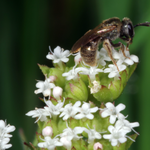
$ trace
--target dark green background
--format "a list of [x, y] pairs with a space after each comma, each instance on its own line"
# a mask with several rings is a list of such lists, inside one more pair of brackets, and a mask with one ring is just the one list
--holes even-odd
[[[128, 17], [136, 24], [141, 22], [150, 21], [150, 0], [91, 0], [17, 0], [13, 1], [1, 0], [0, 3], [0, 119], [7, 120], [8, 123], [15, 125], [17, 129], [13, 134], [11, 141], [13, 145], [12, 150], [19, 150], [23, 149], [21, 146], [21, 141], [19, 138], [19, 129], [23, 129], [28, 141], [32, 141], [34, 136], [35, 128], [34, 120], [24, 114], [31, 110], [32, 110], [36, 107], [43, 107], [38, 98], [40, 96], [34, 94], [36, 80], [34, 79], [44, 80], [44, 78], [36, 63], [45, 64], [51, 67], [51, 62], [45, 58], [48, 51], [49, 44], [53, 50], [58, 45], [66, 49], [70, 49], [75, 42], [87, 31], [95, 27], [104, 20], [114, 16], [119, 18]], [[126, 104], [126, 110], [124, 111], [124, 115], [129, 115], [128, 120], [132, 122], [136, 121], [140, 122], [140, 127], [135, 129], [140, 133], [137, 139], [130, 149], [131, 150], [146, 150], [150, 149], [150, 79], [150, 28], [144, 27], [139, 27], [135, 29], [136, 34], [133, 43], [130, 47], [130, 51], [138, 56], [139, 56], [140, 62], [135, 72], [132, 76], [122, 94], [115, 103], [122, 103]]]

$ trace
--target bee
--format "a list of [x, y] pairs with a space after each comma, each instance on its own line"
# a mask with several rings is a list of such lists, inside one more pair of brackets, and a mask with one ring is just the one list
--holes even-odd
[[103, 43], [103, 46], [106, 50], [114, 65], [117, 67], [118, 71], [119, 71], [118, 67], [112, 55], [112, 47], [116, 48], [120, 48], [122, 51], [124, 56], [126, 57], [124, 51], [124, 46], [121, 42], [117, 43], [113, 43], [112, 41], [116, 40], [118, 37], [127, 43], [127, 48], [128, 48], [130, 44], [131, 44], [135, 33], [134, 32], [134, 28], [138, 26], [150, 26], [150, 22], [140, 23], [134, 26], [133, 27], [132, 21], [128, 18], [124, 17], [122, 21], [118, 18], [117, 17], [113, 17], [103, 21], [103, 22], [96, 27], [92, 30], [90, 30], [83, 35], [73, 46], [71, 50], [71, 53], [76, 53], [80, 51], [81, 56], [85, 64], [89, 65], [90, 66], [96, 66], [97, 64], [97, 54], [98, 48], [101, 43]]

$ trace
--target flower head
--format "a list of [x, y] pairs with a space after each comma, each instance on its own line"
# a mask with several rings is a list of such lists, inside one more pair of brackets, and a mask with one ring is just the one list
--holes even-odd
[[[120, 76], [119, 72], [120, 72], [126, 69], [126, 65], [124, 65], [120, 63], [116, 63], [118, 67], [117, 69], [116, 65], [112, 64], [109, 64], [108, 66], [109, 68], [104, 69], [104, 73], [109, 73], [108, 76], [110, 78], [116, 77], [116, 78], [120, 77]], [[119, 71], [118, 70], [119, 67]]]
[[79, 67], [75, 68], [76, 66], [76, 65], [72, 68], [74, 69], [72, 69], [68, 72], [63, 73], [62, 76], [67, 78], [65, 79], [67, 80], [71, 80], [72, 79], [76, 80], [78, 77], [79, 72], [83, 71], [83, 67]]
[[63, 118], [63, 120], [66, 120], [71, 117], [73, 118], [77, 112], [78, 113], [80, 111], [80, 107], [78, 107], [82, 104], [80, 103], [82, 102], [78, 101], [72, 106], [72, 103], [70, 103], [64, 106], [66, 107], [62, 108], [61, 109], [60, 111], [62, 112], [59, 117], [65, 116]]
[[129, 121], [125, 119], [127, 117], [123, 116], [125, 115], [119, 114], [118, 119], [120, 119], [116, 122], [120, 122], [121, 125], [122, 123], [123, 128], [127, 129], [130, 133], [131, 129], [133, 131], [138, 135], [140, 134], [137, 132], [132, 128], [140, 126], [139, 125], [139, 123], [137, 122], [130, 123]]
[[80, 54], [80, 52], [78, 52], [74, 58], [75, 64], [79, 64], [77, 63], [81, 62], [82, 58]]
[[101, 115], [103, 118], [108, 117], [106, 116], [110, 116], [110, 123], [113, 124], [115, 123], [116, 119], [120, 113], [120, 111], [121, 111], [125, 109], [125, 105], [123, 104], [119, 104], [115, 107], [112, 103], [109, 102], [105, 104], [106, 108], [103, 109]]
[[126, 135], [126, 132], [125, 132], [121, 129], [116, 126], [117, 127], [115, 127], [111, 125], [108, 127], [108, 129], [110, 133], [111, 134], [107, 134], [103, 135], [104, 140], [105, 139], [109, 139], [109, 141], [110, 141], [112, 146], [115, 146], [119, 144], [119, 143], [123, 143], [127, 141], [127, 139], [125, 135]]
[[68, 128], [64, 129], [62, 134], [60, 134], [61, 139], [62, 137], [66, 137], [67, 139], [67, 140], [71, 141], [72, 140], [77, 140], [81, 138], [82, 138], [82, 136], [78, 136], [78, 134], [80, 134], [86, 129], [83, 127], [76, 127], [73, 129], [70, 128], [66, 122], [67, 127]]
[[64, 103], [65, 102], [61, 102], [60, 99], [56, 105], [55, 105], [49, 100], [46, 101], [45, 99], [44, 101], [47, 106], [44, 107], [44, 108], [48, 113], [49, 111], [49, 114], [55, 115], [59, 115], [60, 113], [60, 111]]
[[85, 101], [81, 108], [79, 114], [75, 115], [74, 119], [75, 118], [76, 119], [80, 119], [84, 118], [93, 119], [94, 117], [94, 115], [90, 113], [95, 113], [98, 109], [98, 107], [96, 107], [90, 108], [90, 103], [86, 103]]
[[88, 133], [88, 143], [92, 143], [95, 139], [101, 139], [102, 138], [101, 134], [94, 129], [90, 129], [90, 127], [88, 130], [86, 127], [84, 131], [87, 133]]
[[99, 57], [98, 61], [100, 65], [105, 66], [106, 64], [105, 60], [106, 61], [111, 61], [110, 57], [108, 55], [107, 51], [103, 48], [101, 48], [100, 53], [98, 50], [99, 56]]
[[97, 93], [101, 88], [100, 82], [95, 80], [91, 83], [93, 83], [93, 85], [90, 89], [91, 95], [93, 93]]
[[15, 130], [15, 126], [12, 126], [8, 124], [8, 125], [5, 124], [7, 123], [2, 120], [0, 120], [0, 150], [4, 150], [9, 148], [12, 147], [12, 144], [8, 144], [10, 140], [10, 136], [11, 137], [13, 136], [8, 133], [15, 131], [13, 130]]
[[41, 139], [45, 142], [42, 142], [38, 143], [38, 147], [43, 148], [47, 148], [49, 150], [54, 150], [55, 148], [55, 147], [59, 146], [63, 146], [63, 145], [59, 140], [59, 138], [56, 138], [56, 137], [52, 139], [50, 136], [45, 136], [44, 139]]
[[71, 150], [72, 143], [70, 139], [69, 141], [66, 137], [62, 137], [60, 140], [60, 141], [67, 150]]
[[46, 121], [47, 120], [47, 116], [51, 117], [51, 113], [47, 112], [45, 109], [39, 108], [35, 108], [35, 110], [32, 110], [25, 114], [28, 116], [32, 116], [32, 118], [38, 118], [35, 122], [35, 123], [39, 121], [39, 120], [42, 121]]
[[65, 62], [65, 63], [69, 61], [69, 58], [67, 58], [70, 54], [69, 50], [65, 50], [64, 52], [64, 48], [63, 50], [60, 46], [57, 46], [54, 50], [54, 51], [53, 53], [51, 49], [49, 46], [50, 53], [47, 53], [49, 54], [45, 57], [48, 59], [53, 60], [53, 63], [59, 63], [60, 61]]
[[34, 92], [35, 94], [42, 93], [43, 93], [44, 97], [50, 96], [51, 94], [51, 89], [55, 87], [54, 83], [51, 83], [51, 79], [50, 78], [46, 78], [45, 81], [39, 81], [36, 85], [37, 88], [40, 88], [34, 91], [36, 92]]
[[99, 72], [103, 72], [103, 70], [98, 68], [97, 67], [96, 65], [95, 67], [85, 68], [87, 67], [82, 67], [82, 71], [81, 69], [80, 74], [85, 74], [89, 76], [92, 82], [93, 81], [95, 80], [95, 75], [99, 73]]
[[132, 65], [135, 63], [133, 62], [138, 63], [139, 62], [139, 58], [135, 55], [130, 55], [129, 49], [124, 46], [124, 54], [121, 49], [120, 51], [119, 49], [119, 52], [114, 53], [113, 57], [116, 59], [118, 59], [118, 63], [122, 64], [123, 63], [127, 64], [128, 65]]

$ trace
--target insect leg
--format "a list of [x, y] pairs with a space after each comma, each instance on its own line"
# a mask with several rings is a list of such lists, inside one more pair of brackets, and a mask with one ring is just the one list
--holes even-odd
[[[125, 52], [125, 48], [123, 44], [120, 42], [113, 44], [115, 43], [112, 43], [111, 39], [110, 41], [111, 45], [116, 48], [120, 47], [121, 51], [122, 51], [123, 55], [125, 58], [129, 58], [130, 60], [130, 58], [126, 56]], [[128, 51], [128, 46], [130, 45], [127, 45], [127, 49]]]
[[105, 39], [103, 42], [103, 46], [105, 49], [106, 51], [107, 49], [108, 54], [111, 59], [113, 63], [117, 68], [118, 72], [119, 70], [119, 69], [112, 55], [112, 46], [109, 39]]

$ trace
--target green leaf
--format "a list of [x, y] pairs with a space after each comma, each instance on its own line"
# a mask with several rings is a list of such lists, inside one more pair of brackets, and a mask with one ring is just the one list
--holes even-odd
[[[127, 139], [126, 145], [126, 149], [128, 149], [131, 145], [133, 142], [131, 139]], [[133, 135], [128, 136], [134, 140], [137, 138], [137, 134], [133, 134]]]
[[45, 76], [49, 77], [50, 69], [50, 68], [45, 65], [42, 65], [38, 64], [39, 67], [44, 75]]

